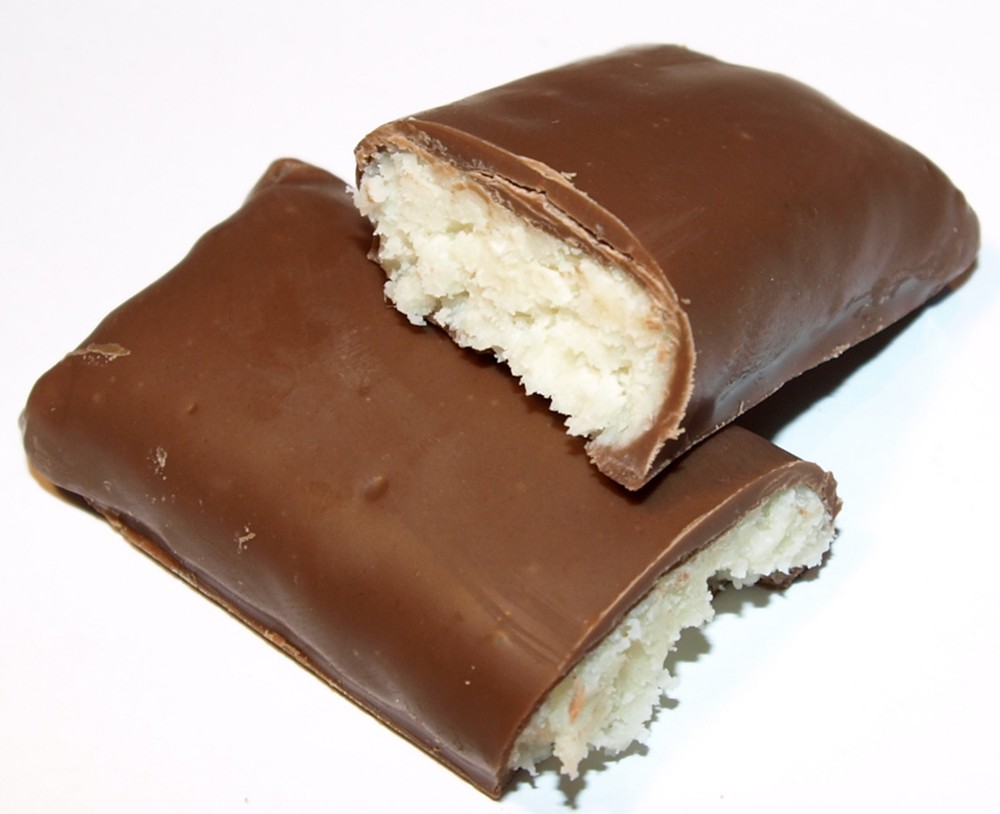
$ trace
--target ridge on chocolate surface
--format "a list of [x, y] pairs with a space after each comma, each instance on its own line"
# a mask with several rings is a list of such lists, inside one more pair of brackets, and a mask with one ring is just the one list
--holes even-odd
[[[662, 660], [681, 629], [706, 621], [716, 583], [749, 584], [761, 576], [817, 564], [830, 542], [839, 505], [832, 476], [739, 427], [726, 428], [701, 444], [641, 495], [627, 493], [586, 465], [544, 406], [523, 397], [509, 376], [434, 330], [415, 328], [381, 301], [382, 273], [365, 257], [371, 235], [339, 178], [300, 162], [283, 159], [270, 167], [238, 213], [205, 234], [177, 267], [119, 307], [34, 386], [23, 416], [23, 437], [29, 460], [39, 475], [88, 502], [135, 544], [375, 716], [487, 794], [498, 796], [515, 771], [555, 752], [571, 773], [583, 752], [596, 747], [614, 751], [641, 733], [665, 681]], [[629, 706], [627, 689], [642, 696]]]
[[526, 391], [548, 397], [601, 471], [632, 490], [640, 488], [686, 449], [774, 392], [786, 381], [872, 335], [925, 302], [974, 263], [979, 241], [978, 222], [958, 189], [925, 157], [801, 84], [780, 75], [729, 64], [673, 45], [631, 48], [547, 71], [379, 127], [357, 147], [359, 206], [377, 227], [373, 253], [387, 272], [386, 295], [413, 323], [436, 322], [460, 344], [494, 354], [521, 380]]

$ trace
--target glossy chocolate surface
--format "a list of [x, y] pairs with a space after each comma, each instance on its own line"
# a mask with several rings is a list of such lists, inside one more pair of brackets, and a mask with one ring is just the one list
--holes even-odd
[[547, 690], [637, 601], [657, 576], [712, 540], [770, 493], [790, 484], [807, 483], [836, 511], [833, 478], [741, 428], [724, 429], [679, 461], [661, 482], [640, 497], [626, 492], [592, 469], [543, 404], [523, 397], [513, 380], [495, 365], [456, 347], [439, 330], [415, 328], [382, 301], [382, 272], [365, 258], [371, 234], [339, 179], [300, 162], [285, 160], [272, 165], [239, 212], [204, 236], [176, 268], [107, 316], [92, 335], [37, 382], [23, 416], [24, 441], [30, 460], [41, 476], [86, 499], [138, 545], [386, 723], [489, 794], [501, 793], [511, 743]]
[[378, 150], [402, 148], [471, 174], [489, 193], [543, 227], [632, 272], [680, 329], [678, 366], [655, 427], [624, 450], [588, 446], [595, 464], [611, 477], [632, 489], [639, 488], [686, 448], [768, 396], [788, 380], [866, 338], [924, 303], [973, 264], [979, 244], [978, 222], [960, 192], [923, 155], [850, 114], [814, 90], [783, 76], [724, 63], [677, 46], [652, 46], [625, 50], [552, 70], [381, 127], [358, 146], [359, 172]]

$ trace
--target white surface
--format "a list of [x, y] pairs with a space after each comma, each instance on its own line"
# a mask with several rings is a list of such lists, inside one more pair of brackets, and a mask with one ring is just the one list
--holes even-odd
[[[0, 806], [2, 812], [623, 812], [686, 811], [997, 810], [992, 776], [1000, 713], [996, 692], [1000, 556], [996, 514], [1000, 265], [996, 25], [985, 2], [687, 3], [552, 4], [368, 3], [341, 11], [335, 3], [7, 1], [0, 25], [0, 284], [3, 288], [0, 577]], [[678, 703], [660, 714], [649, 749], [587, 776], [583, 785], [561, 788], [550, 774], [494, 804], [372, 721], [120, 540], [102, 523], [54, 499], [28, 477], [16, 421], [33, 380], [81, 340], [110, 308], [172, 266], [204, 230], [233, 211], [272, 157], [292, 155], [351, 176], [353, 143], [378, 123], [547, 66], [637, 41], [678, 41], [726, 59], [779, 70], [803, 79], [927, 153], [965, 190], [985, 225], [980, 269], [965, 288], [927, 311], [778, 435], [781, 444], [836, 471], [845, 502], [835, 554], [818, 578], [768, 602], [732, 605], [682, 663]]]

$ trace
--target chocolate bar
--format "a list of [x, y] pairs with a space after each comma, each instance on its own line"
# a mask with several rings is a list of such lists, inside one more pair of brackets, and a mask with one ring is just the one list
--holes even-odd
[[615, 751], [641, 733], [665, 681], [663, 659], [682, 630], [711, 616], [711, 590], [773, 577], [779, 581], [819, 562], [830, 543], [838, 504], [833, 477], [744, 429], [725, 429], [683, 458], [656, 487], [640, 495], [625, 491], [582, 462], [543, 402], [524, 398], [509, 375], [434, 330], [416, 328], [382, 301], [383, 272], [366, 258], [371, 229], [356, 210], [343, 180], [290, 158], [273, 163], [238, 212], [206, 234], [177, 267], [108, 315], [90, 336], [38, 381], [21, 420], [25, 447], [38, 476], [82, 498], [137, 546], [376, 717], [488, 794], [498, 796], [513, 774], [555, 753], [569, 772], [594, 747]]
[[386, 295], [415, 323], [435, 322], [459, 343], [498, 356], [523, 383], [526, 391], [546, 396], [602, 472], [630, 489], [639, 489], [691, 445], [758, 403], [787, 381], [910, 313], [971, 267], [979, 245], [978, 221], [960, 193], [928, 159], [800, 83], [773, 73], [732, 65], [680, 47], [652, 46], [627, 49], [527, 77], [445, 106], [394, 121], [375, 130], [357, 146], [359, 205], [377, 226], [373, 254], [387, 271]]

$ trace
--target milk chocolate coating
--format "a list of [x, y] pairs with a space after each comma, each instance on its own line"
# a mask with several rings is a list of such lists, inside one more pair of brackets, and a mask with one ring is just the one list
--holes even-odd
[[678, 364], [654, 426], [626, 448], [587, 446], [599, 469], [629, 488], [638, 489], [686, 448], [770, 395], [786, 381], [868, 337], [918, 307], [973, 265], [979, 242], [978, 222], [960, 192], [921, 154], [852, 115], [812, 89], [783, 76], [729, 64], [673, 45], [631, 48], [535, 75], [378, 128], [357, 146], [359, 174], [378, 151], [399, 148], [471, 174], [488, 193], [538, 225], [633, 274], [679, 329]]
[[543, 403], [524, 398], [510, 377], [433, 329], [415, 328], [382, 301], [382, 272], [365, 257], [371, 235], [340, 180], [307, 164], [285, 159], [272, 165], [239, 212], [204, 236], [176, 268], [106, 317], [98, 329], [35, 384], [22, 420], [29, 460], [41, 475], [92, 504], [135, 543], [383, 721], [490, 795], [498, 795], [509, 777], [505, 766], [514, 738], [548, 690], [641, 597], [656, 577], [705, 545], [770, 494], [791, 484], [808, 484], [837, 512], [833, 478], [743, 429], [724, 430], [682, 460], [660, 484], [641, 498], [626, 492], [584, 464]]

